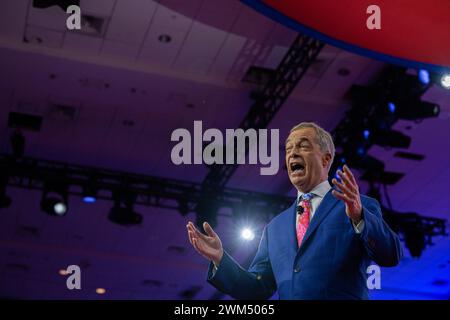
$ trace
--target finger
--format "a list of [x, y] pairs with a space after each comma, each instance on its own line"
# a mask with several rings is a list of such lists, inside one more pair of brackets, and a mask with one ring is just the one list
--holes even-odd
[[338, 174], [341, 179], [341, 180], [347, 187], [348, 188], [354, 192], [358, 191], [356, 189], [356, 188], [350, 178], [348, 174], [346, 173], [344, 173], [340, 170], [338, 170]]
[[196, 227], [190, 220], [187, 225], [190, 230], [193, 230], [191, 231], [195, 232], [197, 228]]
[[189, 231], [193, 233], [195, 233], [195, 228], [191, 225], [190, 221], [186, 226], [188, 230]]
[[197, 227], [194, 223], [190, 222], [189, 221], [189, 225], [193, 231], [197, 234], [203, 235], [203, 234]]
[[188, 231], [188, 237], [191, 244], [192, 245], [193, 245], [193, 241], [194, 237], [192, 232], [190, 231]]
[[203, 252], [199, 249], [198, 244], [198, 240], [194, 238], [193, 241], [193, 246], [196, 251], [200, 254], [203, 255]]
[[203, 227], [206, 233], [211, 237], [212, 237], [216, 238], [217, 236], [217, 235], [210, 225], [208, 224], [210, 223], [204, 222], [203, 225]]
[[343, 201], [347, 204], [351, 205], [353, 204], [353, 200], [351, 200], [348, 196], [343, 193], [339, 192], [335, 190], [333, 190], [332, 193], [335, 197]]
[[207, 238], [207, 236], [202, 233], [196, 228], [192, 222], [190, 222], [189, 225], [191, 229], [197, 237], [202, 238], [200, 239], [206, 240]]
[[188, 224], [187, 227], [188, 233], [193, 237], [196, 233], [193, 227], [192, 226]]
[[204, 247], [203, 242], [199, 241], [197, 240], [199, 239], [194, 239], [194, 247], [197, 252], [203, 256], [207, 258], [208, 258], [206, 252], [205, 248]]
[[348, 196], [350, 197], [348, 198], [356, 198], [356, 193], [349, 188], [345, 185], [337, 181], [338, 180], [334, 178], [332, 181], [339, 189], [339, 191], [340, 191]]
[[333, 180], [332, 178], [332, 183], [337, 187], [338, 191], [343, 192], [341, 193], [346, 193], [350, 194], [354, 193], [346, 185], [335, 178]]
[[351, 171], [347, 165], [344, 165], [343, 170], [344, 168], [344, 170], [350, 178], [355, 186], [358, 187], [358, 185], [356, 179]]

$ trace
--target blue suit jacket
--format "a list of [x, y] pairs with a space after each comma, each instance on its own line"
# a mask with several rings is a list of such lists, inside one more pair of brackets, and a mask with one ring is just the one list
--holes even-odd
[[275, 217], [264, 229], [257, 253], [248, 271], [244, 270], [226, 251], [216, 272], [213, 276], [213, 264], [209, 266], [207, 281], [221, 291], [237, 299], [268, 299], [278, 290], [279, 299], [368, 299], [367, 278], [366, 267], [373, 261], [382, 266], [396, 266], [403, 254], [398, 237], [383, 220], [380, 207], [377, 200], [361, 195], [365, 225], [361, 234], [357, 234], [345, 212], [345, 204], [333, 196], [330, 190], [325, 196], [313, 217], [300, 247], [298, 248], [295, 230], [296, 216], [295, 203], [288, 209]]

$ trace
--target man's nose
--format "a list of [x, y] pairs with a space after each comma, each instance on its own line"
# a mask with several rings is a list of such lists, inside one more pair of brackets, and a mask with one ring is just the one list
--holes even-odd
[[292, 155], [298, 156], [300, 153], [300, 148], [296, 146], [292, 147], [290, 151]]
[[291, 149], [287, 154], [288, 157], [296, 158], [300, 156], [299, 151], [294, 149]]

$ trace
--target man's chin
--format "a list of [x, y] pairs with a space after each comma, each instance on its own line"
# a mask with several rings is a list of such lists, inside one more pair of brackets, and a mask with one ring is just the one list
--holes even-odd
[[304, 185], [305, 181], [305, 177], [303, 176], [291, 176], [290, 178], [291, 182], [296, 188], [300, 188]]

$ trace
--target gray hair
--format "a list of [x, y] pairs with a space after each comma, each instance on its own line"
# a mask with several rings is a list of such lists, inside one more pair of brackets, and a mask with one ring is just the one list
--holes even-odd
[[333, 162], [335, 155], [335, 148], [333, 140], [329, 132], [324, 129], [320, 126], [313, 122], [302, 122], [295, 126], [290, 130], [290, 134], [291, 132], [304, 128], [312, 128], [315, 130], [317, 139], [316, 141], [320, 148], [323, 153], [327, 153], [327, 152], [331, 154], [331, 158], [329, 170]]

